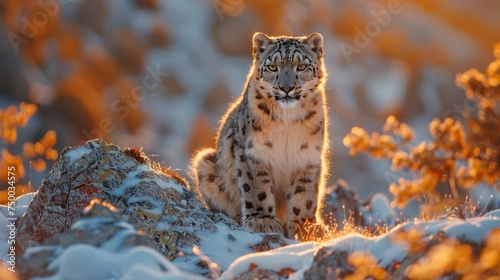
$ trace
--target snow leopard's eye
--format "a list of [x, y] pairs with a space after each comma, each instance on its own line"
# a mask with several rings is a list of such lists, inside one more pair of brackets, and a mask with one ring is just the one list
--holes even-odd
[[299, 71], [304, 71], [307, 67], [307, 65], [305, 64], [299, 64], [296, 69]]
[[276, 72], [277, 70], [277, 66], [275, 65], [267, 65], [267, 70], [271, 71], [272, 72]]

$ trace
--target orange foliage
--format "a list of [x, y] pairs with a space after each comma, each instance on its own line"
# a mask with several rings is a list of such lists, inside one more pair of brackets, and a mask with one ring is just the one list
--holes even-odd
[[495, 275], [497, 278], [500, 271], [500, 230], [496, 229], [491, 231], [478, 251], [474, 252], [475, 250], [471, 244], [461, 243], [457, 238], [447, 238], [428, 249], [423, 258], [412, 264], [406, 269], [405, 274], [409, 279], [438, 279], [451, 273], [461, 276], [461, 279], [498, 279], [496, 278], [486, 278]]
[[[4, 171], [9, 169], [7, 168], [11, 166], [15, 167], [16, 173], [17, 176], [15, 177], [16, 181], [16, 183], [20, 176], [21, 177], [25, 177], [25, 171], [24, 166], [22, 161], [22, 157], [18, 156], [15, 156], [9, 153], [7, 149], [2, 149], [1, 156], [2, 154], [2, 158], [0, 161], [0, 170]], [[5, 182], [9, 181], [8, 180], [8, 173], [6, 172], [1, 172], [0, 175], [0, 181]]]
[[350, 148], [350, 154], [354, 155], [359, 152], [364, 152], [376, 158], [388, 159], [392, 160], [392, 171], [408, 170], [417, 175], [416, 179], [410, 180], [400, 177], [397, 183], [393, 183], [389, 186], [389, 190], [395, 197], [393, 203], [401, 208], [411, 199], [425, 196], [430, 198], [431, 203], [439, 201], [436, 188], [439, 183], [447, 183], [454, 197], [458, 198], [457, 187], [468, 189], [483, 181], [493, 187], [497, 186], [498, 178], [500, 171], [500, 105], [500, 43], [495, 46], [496, 60], [490, 64], [485, 75], [474, 69], [458, 75], [456, 81], [458, 85], [466, 90], [466, 97], [477, 105], [477, 111], [467, 110], [463, 112], [464, 122], [450, 118], [442, 120], [434, 119], [429, 125], [430, 139], [422, 142], [415, 146], [409, 146], [414, 137], [413, 131], [406, 123], [401, 123], [393, 116], [389, 116], [383, 129], [385, 133], [381, 134], [375, 132], [368, 134], [363, 128], [355, 127], [346, 136], [343, 141], [344, 145]]
[[347, 262], [356, 268], [352, 274], [346, 275], [344, 279], [348, 280], [365, 279], [388, 279], [388, 273], [382, 268], [377, 264], [377, 259], [367, 252], [354, 252], [349, 255]]
[[[30, 165], [36, 172], [43, 172], [47, 166], [47, 161], [51, 161], [56, 160], [58, 156], [58, 152], [53, 148], [57, 140], [57, 136], [55, 131], [49, 130], [42, 138], [41, 140], [35, 143], [27, 142], [23, 143], [23, 150], [22, 155], [14, 155], [10, 153], [8, 149], [4, 148], [1, 151], [0, 170], [10, 170], [9, 167], [15, 167], [13, 169], [15, 176], [11, 176], [16, 184], [16, 191], [19, 196], [31, 189], [24, 185], [17, 185], [26, 174], [26, 170], [24, 166], [23, 160], [26, 159], [30, 160]], [[37, 110], [37, 106], [32, 104], [20, 103], [19, 109], [15, 106], [11, 106], [4, 110], [0, 110], [0, 122], [2, 125], [0, 132], [0, 139], [7, 144], [15, 144], [17, 140], [17, 129], [21, 127], [25, 127], [29, 120]], [[0, 183], [8, 182], [8, 172], [0, 172]], [[7, 203], [7, 191], [0, 191], [0, 203]]]
[[395, 233], [393, 238], [391, 240], [392, 242], [401, 243], [405, 243], [408, 247], [408, 254], [415, 254], [420, 253], [424, 251], [427, 244], [421, 231], [417, 229], [413, 229], [407, 230], [401, 229]]
[[0, 127], [0, 138], [6, 143], [10, 144], [14, 144], [17, 140], [17, 127], [25, 127], [30, 117], [36, 113], [37, 109], [36, 105], [23, 103], [20, 104], [19, 109], [15, 106], [10, 106], [4, 110], [0, 110], [0, 123], [2, 124]]

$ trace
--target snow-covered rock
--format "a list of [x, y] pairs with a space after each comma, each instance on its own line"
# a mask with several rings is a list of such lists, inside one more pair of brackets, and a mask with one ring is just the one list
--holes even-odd
[[[494, 214], [465, 220], [461, 219], [441, 219], [429, 221], [411, 221], [400, 224], [388, 232], [376, 237], [369, 237], [356, 233], [348, 234], [342, 237], [323, 242], [309, 242], [292, 245], [267, 252], [251, 254], [239, 258], [222, 274], [220, 279], [253, 279], [248, 276], [271, 275], [277, 275], [277, 279], [342, 279], [349, 275], [356, 279], [406, 279], [411, 270], [409, 266], [425, 264], [434, 258], [438, 258], [439, 263], [433, 267], [429, 267], [429, 274], [433, 268], [430, 278], [414, 278], [418, 279], [457, 279], [467, 274], [477, 273], [482, 278], [500, 274], [500, 218]], [[462, 262], [464, 257], [469, 258], [463, 267], [456, 267], [451, 264]], [[360, 276], [363, 271], [369, 274]], [[285, 272], [288, 277], [282, 277]], [[467, 252], [466, 256], [462, 255]]]
[[18, 269], [21, 279], [28, 279], [35, 276], [48, 276], [53, 274], [59, 270], [57, 263], [61, 262], [56, 259], [63, 255], [67, 255], [62, 251], [76, 244], [92, 246], [100, 248], [106, 248], [112, 252], [116, 252], [132, 247], [152, 244], [149, 239], [135, 230], [133, 226], [125, 222], [115, 208], [110, 205], [102, 204], [96, 199], [86, 208], [78, 221], [72, 225], [69, 230], [55, 235], [44, 240], [42, 245], [36, 247], [28, 248], [19, 261]]
[[147, 275], [153, 275], [162, 276], [162, 279], [203, 279], [202, 277], [182, 272], [173, 264], [151, 247], [152, 242], [143, 232], [135, 230], [133, 226], [125, 221], [113, 206], [95, 199], [84, 211], [79, 220], [73, 224], [69, 230], [46, 239], [41, 246], [28, 248], [20, 260], [18, 268], [20, 279], [30, 279], [35, 276], [44, 279], [116, 279], [128, 277], [147, 271]]
[[219, 270], [225, 270], [234, 259], [245, 254], [267, 250], [293, 243], [277, 234], [255, 234], [244, 230], [232, 220], [219, 213], [213, 213], [205, 208], [202, 204], [187, 188], [188, 183], [182, 178], [171, 171], [156, 166], [142, 153], [136, 149], [126, 149], [98, 140], [92, 140], [83, 146], [75, 148], [66, 148], [48, 176], [43, 182], [18, 225], [16, 240], [19, 255], [29, 248], [40, 245], [47, 239], [58, 233], [69, 231], [91, 200], [96, 198], [117, 208], [119, 212], [127, 216], [129, 222], [144, 233], [151, 241], [150, 245], [169, 260], [174, 262], [182, 270], [205, 275], [211, 268], [210, 263], [217, 263]]

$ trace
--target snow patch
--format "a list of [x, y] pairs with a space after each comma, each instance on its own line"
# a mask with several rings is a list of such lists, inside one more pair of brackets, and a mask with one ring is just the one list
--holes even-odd
[[500, 209], [498, 210], [492, 211], [484, 215], [485, 218], [489, 218], [500, 219]]
[[[179, 271], [174, 265], [153, 249], [145, 246], [138, 246], [124, 252], [114, 253], [88, 245], [78, 244], [67, 248], [48, 268], [53, 271], [58, 270], [58, 273], [52, 276], [38, 279], [52, 280], [69, 279], [73, 280], [98, 279], [129, 279], [134, 276], [141, 276], [133, 279], [202, 279], [204, 278]], [[147, 275], [155, 276], [152, 278], [148, 277], [144, 278]]]
[[397, 219], [397, 215], [394, 209], [390, 205], [388, 198], [384, 194], [380, 193], [375, 193], [372, 197], [370, 201], [371, 213], [369, 218], [371, 223], [376, 223], [380, 224], [379, 222], [386, 225], [390, 226], [394, 226], [394, 223]]
[[[254, 252], [254, 251], [249, 247], [262, 241], [262, 235], [252, 233], [242, 230], [240, 231], [232, 230], [225, 224], [221, 223], [217, 223], [217, 234], [212, 234], [208, 233], [200, 234], [202, 241], [199, 246], [204, 249], [200, 253], [200, 255], [207, 256], [210, 260], [218, 265], [222, 271], [226, 270], [232, 262], [240, 256]], [[182, 270], [183, 264], [178, 262], [178, 265]], [[248, 245], [246, 246], [241, 246], [241, 243]]]
[[297, 270], [310, 265], [313, 259], [314, 253], [321, 246], [319, 243], [310, 242], [301, 244], [291, 245], [268, 252], [249, 254], [241, 257], [234, 261], [228, 269], [221, 275], [220, 279], [233, 279], [239, 275], [249, 270], [251, 264], [256, 265], [260, 269], [267, 269], [277, 271], [286, 268]]
[[67, 159], [69, 162], [69, 164], [73, 164], [75, 161], [79, 159], [85, 155], [90, 154], [92, 151], [92, 149], [84, 146], [80, 146], [80, 147], [66, 151], [63, 155], [63, 157]]

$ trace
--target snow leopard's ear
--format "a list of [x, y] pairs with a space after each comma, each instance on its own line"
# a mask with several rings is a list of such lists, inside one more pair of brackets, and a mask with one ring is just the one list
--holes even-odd
[[311, 34], [305, 39], [305, 42], [318, 57], [322, 57], [324, 53], [323, 50], [323, 38], [321, 34], [316, 32]]
[[253, 57], [258, 58], [259, 56], [266, 48], [272, 41], [268, 36], [263, 33], [259, 32], [258, 32], [254, 34], [253, 39]]

